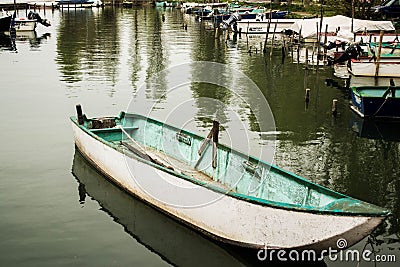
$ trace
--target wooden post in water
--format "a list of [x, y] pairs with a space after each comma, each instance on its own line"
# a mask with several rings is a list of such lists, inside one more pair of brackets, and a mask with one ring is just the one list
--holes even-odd
[[270, 54], [270, 58], [272, 57], [273, 45], [274, 45], [275, 33], [277, 26], [277, 22], [276, 22], [274, 27], [274, 31], [272, 36], [271, 45]]
[[375, 73], [375, 77], [378, 77], [379, 75], [379, 71], [380, 61], [382, 45], [384, 31], [382, 29], [380, 32], [380, 36], [378, 49], [378, 53], [377, 57]]
[[212, 155], [212, 167], [215, 168], [217, 167], [217, 146], [218, 142], [219, 126], [219, 122], [214, 120], [213, 123], [213, 132], [212, 136], [213, 140]]
[[264, 48], [263, 51], [265, 55], [267, 51], [267, 43], [270, 27], [272, 16], [272, 1], [270, 1], [270, 11], [268, 20], [267, 31], [265, 40], [264, 44]]
[[[321, 23], [318, 28], [318, 22], [317, 25], [317, 52], [316, 50], [317, 57], [317, 61], [316, 64], [318, 69], [319, 62], [320, 46], [321, 39], [322, 23], [322, 16], [321, 18]], [[314, 59], [314, 48], [313, 51], [313, 55], [312, 59]]]
[[267, 51], [267, 43], [270, 27], [270, 19], [268, 22], [266, 35], [264, 44], [264, 48], [263, 51], [265, 55]]
[[301, 37], [302, 29], [301, 27], [299, 31], [299, 34], [298, 39], [299, 37], [298, 42], [300, 45]]
[[77, 105], [76, 106], [77, 115], [78, 123], [79, 125], [83, 125], [84, 121], [83, 120], [83, 116], [82, 109], [80, 104], [79, 104]]
[[306, 88], [305, 95], [305, 102], [308, 103], [310, 98], [310, 89], [308, 88]]
[[308, 49], [309, 48], [305, 47], [305, 69], [308, 70]]
[[300, 44], [298, 44], [297, 49], [297, 64], [299, 64], [300, 54]]
[[328, 25], [327, 23], [325, 29], [324, 44], [324, 60], [326, 60], [327, 48], [327, 35], [328, 29]]
[[337, 115], [337, 99], [333, 99], [332, 104], [332, 115], [336, 117]]

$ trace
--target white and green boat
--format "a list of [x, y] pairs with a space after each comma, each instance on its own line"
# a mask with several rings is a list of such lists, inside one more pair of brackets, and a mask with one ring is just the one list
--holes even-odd
[[314, 249], [319, 252], [329, 247], [337, 248], [336, 243], [339, 239], [346, 239], [348, 247], [359, 241], [369, 234], [391, 213], [387, 210], [330, 190], [255, 158], [218, 143], [218, 123], [214, 122], [213, 128], [206, 138], [144, 116], [122, 112], [117, 117], [89, 118], [82, 114], [80, 106], [77, 106], [78, 116], [71, 118], [76, 146], [87, 159], [107, 177], [129, 193], [193, 228], [219, 241], [244, 247], [260, 249], [265, 247], [277, 249]]

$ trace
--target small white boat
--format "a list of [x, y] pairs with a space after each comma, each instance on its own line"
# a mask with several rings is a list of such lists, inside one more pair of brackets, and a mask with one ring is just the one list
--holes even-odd
[[15, 23], [14, 28], [15, 26], [16, 31], [33, 31], [36, 29], [37, 25], [37, 20], [35, 19], [31, 19], [23, 17], [19, 17], [21, 18], [15, 18]]
[[49, 8], [56, 8], [57, 6], [57, 2], [55, 1], [34, 1], [26, 3], [28, 4], [30, 8], [42, 8], [40, 7]]
[[[269, 33], [281, 33], [282, 31], [290, 29], [295, 22], [299, 20], [297, 19], [272, 19], [269, 23], [269, 19], [264, 19], [266, 20], [243, 20], [237, 21], [237, 30], [243, 33], [250, 34], [264, 34], [268, 32]], [[268, 27], [269, 24], [269, 29]]]
[[11, 24], [17, 32], [20, 31], [34, 31], [36, 28], [38, 23], [39, 23], [47, 27], [51, 26], [51, 22], [46, 19], [42, 19], [38, 13], [31, 11], [28, 15], [27, 17], [23, 17], [15, 18], [13, 22], [11, 22]]
[[336, 242], [341, 238], [345, 239], [349, 247], [372, 232], [391, 212], [376, 206], [327, 189], [277, 167], [218, 143], [218, 123], [214, 122], [210, 133], [206, 138], [187, 131], [144, 116], [122, 112], [117, 117], [95, 118], [90, 119], [83, 115], [80, 106], [77, 106], [78, 117], [71, 117], [73, 131], [76, 147], [91, 163], [111, 180], [126, 191], [181, 222], [219, 241], [243, 247], [259, 249], [267, 248], [282, 249], [312, 249], [319, 251], [330, 248], [338, 248]]
[[57, 1], [56, 1], [58, 5], [61, 9], [67, 9], [72, 8], [70, 9], [77, 8], [84, 8], [99, 7], [103, 6], [103, 2], [100, 0], [59, 0]]

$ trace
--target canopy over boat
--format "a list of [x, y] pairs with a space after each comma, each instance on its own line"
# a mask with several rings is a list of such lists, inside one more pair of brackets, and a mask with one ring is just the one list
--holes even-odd
[[[322, 24], [322, 31], [324, 34], [327, 24], [328, 26], [327, 33], [337, 33], [339, 36], [339, 32], [347, 33], [352, 31], [352, 18], [340, 15], [337, 15], [332, 17], [324, 17]], [[391, 21], [375, 21], [369, 20], [353, 19], [353, 33], [362, 32], [376, 32], [382, 30], [388, 32], [395, 31], [395, 27]], [[318, 34], [319, 29], [321, 20], [320, 18], [309, 19], [299, 20], [294, 23], [291, 28], [295, 32], [299, 33], [301, 28], [301, 34], [303, 38], [316, 38]], [[317, 23], [318, 25], [318, 31], [317, 28]]]

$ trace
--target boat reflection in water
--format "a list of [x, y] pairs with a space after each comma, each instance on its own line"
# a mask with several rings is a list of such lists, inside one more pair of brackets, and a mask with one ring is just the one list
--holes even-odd
[[[126, 232], [151, 251], [161, 256], [161, 258], [176, 266], [264, 266], [269, 263], [258, 260], [257, 254], [259, 251], [240, 248], [216, 242], [197, 232], [190, 229], [155, 209], [145, 204], [122, 190], [107, 180], [107, 178], [95, 169], [81, 154], [76, 148], [73, 163], [72, 172], [78, 182], [79, 200], [83, 204], [87, 195], [96, 200], [105, 212], [113, 217], [115, 221], [121, 224], [124, 228]], [[324, 262], [299, 262], [293, 263], [293, 266], [327, 266]], [[288, 262], [274, 262], [273, 266], [288, 266]]]
[[393, 141], [400, 141], [400, 120], [375, 119], [371, 118], [370, 119], [366, 118], [361, 118], [356, 114], [352, 112], [350, 119], [350, 128], [360, 137], [371, 139], [379, 139]]
[[11, 36], [9, 32], [4, 33], [0, 33], [0, 50], [7, 51], [13, 51], [17, 52], [17, 48], [18, 44], [30, 43], [29, 44], [30, 48], [33, 49], [39, 48], [43, 42], [45, 40], [49, 39], [51, 35], [50, 33], [45, 33], [40, 36], [37, 35], [36, 31], [25, 31], [19, 32], [17, 31], [16, 33], [12, 35]]

